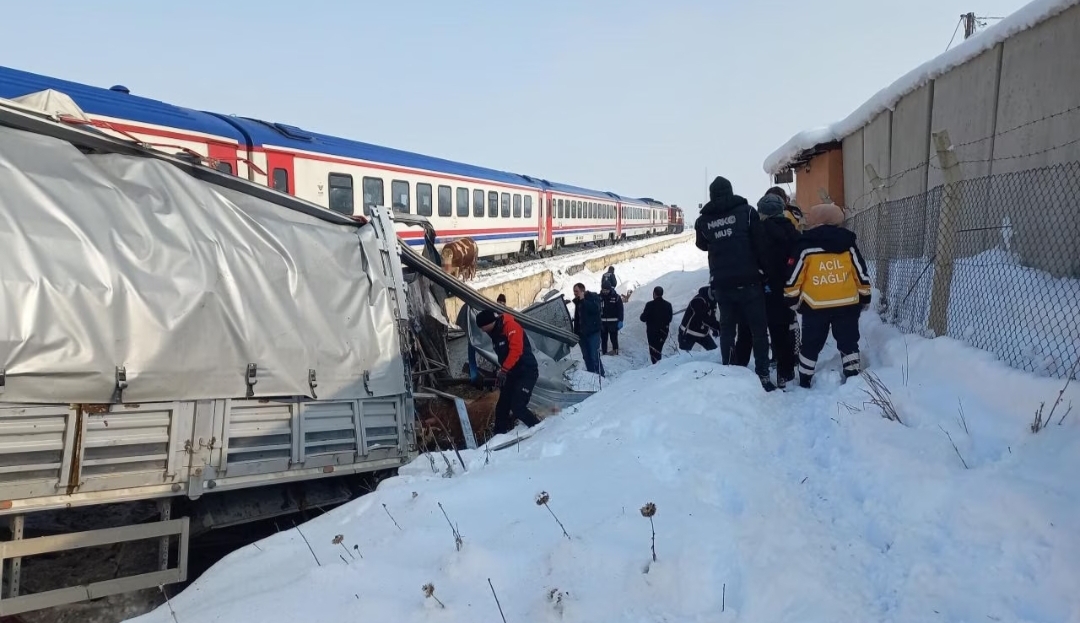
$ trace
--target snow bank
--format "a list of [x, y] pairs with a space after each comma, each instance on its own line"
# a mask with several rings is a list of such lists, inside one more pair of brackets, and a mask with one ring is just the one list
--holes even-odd
[[[180, 623], [332, 621], [465, 622], [501, 620], [493, 589], [509, 622], [724, 621], [1080, 621], [1080, 534], [1074, 523], [1080, 512], [1080, 418], [1073, 414], [1059, 424], [1063, 403], [1048, 429], [1034, 435], [1027, 429], [1039, 402], [1053, 403], [1062, 383], [1018, 372], [952, 339], [905, 336], [865, 314], [862, 343], [869, 367], [889, 388], [903, 424], [885, 420], [868, 400], [864, 377], [839, 384], [839, 357], [831, 343], [823, 353], [816, 388], [765, 394], [750, 369], [721, 367], [714, 352], [673, 355], [654, 365], [624, 372], [587, 400], [544, 423], [518, 445], [495, 452], [463, 451], [467, 472], [450, 455], [418, 458], [368, 496], [227, 556], [171, 602]], [[705, 273], [671, 267], [657, 279], [686, 286], [704, 281]], [[655, 503], [656, 556], [652, 561], [650, 523], [638, 509]], [[173, 623], [168, 608], [134, 619], [139, 623]], [[623, 350], [642, 362], [645, 344], [632, 337]], [[1063, 399], [1080, 403], [1080, 389], [1074, 383]], [[551, 496], [545, 509], [534, 501], [543, 490]], [[646, 278], [616, 268], [627, 281]], [[630, 322], [626, 333], [640, 334], [639, 323]], [[461, 533], [459, 551], [449, 522]], [[433, 584], [431, 599], [420, 587]]]
[[892, 110], [901, 98], [954, 68], [976, 57], [1012, 36], [1037, 25], [1077, 4], [1080, 0], [1034, 0], [994, 25], [909, 72], [876, 94], [847, 117], [836, 123], [811, 129], [798, 133], [765, 159], [763, 166], [765, 173], [772, 175], [778, 172], [804, 151], [819, 144], [841, 140], [871, 122], [877, 115], [886, 110]]

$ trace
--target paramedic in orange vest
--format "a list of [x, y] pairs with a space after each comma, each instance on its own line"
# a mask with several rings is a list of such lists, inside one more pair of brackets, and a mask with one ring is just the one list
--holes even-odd
[[817, 360], [831, 330], [840, 354], [845, 379], [859, 374], [861, 368], [859, 349], [859, 319], [861, 311], [871, 300], [871, 284], [865, 262], [856, 243], [856, 234], [843, 227], [844, 215], [840, 207], [833, 204], [818, 204], [805, 213], [806, 229], [797, 243], [795, 254], [789, 261], [792, 266], [791, 274], [785, 285], [785, 296], [790, 306], [802, 315], [802, 341], [798, 361], [800, 387], [809, 388], [815, 372]]
[[486, 309], [479, 312], [476, 317], [477, 326], [490, 336], [500, 367], [497, 372], [496, 384], [501, 390], [495, 409], [494, 436], [511, 431], [515, 417], [530, 428], [540, 423], [539, 419], [528, 407], [534, 387], [538, 379], [538, 364], [525, 331], [513, 317]]

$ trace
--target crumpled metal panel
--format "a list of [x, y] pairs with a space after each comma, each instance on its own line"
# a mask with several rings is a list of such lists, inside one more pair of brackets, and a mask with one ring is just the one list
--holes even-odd
[[113, 401], [117, 367], [125, 368], [127, 385], [122, 395], [124, 403], [245, 397], [248, 365], [257, 364], [254, 396], [311, 396], [309, 370], [314, 370], [319, 400], [397, 395], [405, 391], [399, 340], [387, 287], [393, 277], [384, 273], [372, 227], [338, 225], [196, 179], [162, 160], [122, 155], [85, 155], [65, 141], [0, 126], [0, 360], [5, 382], [0, 399], [6, 402], [104, 403]]

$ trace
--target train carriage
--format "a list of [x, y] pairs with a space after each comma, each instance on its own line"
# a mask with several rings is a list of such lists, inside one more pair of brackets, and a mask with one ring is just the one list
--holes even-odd
[[[0, 98], [54, 98], [60, 105], [69, 97], [75, 111], [85, 113], [90, 119], [64, 118], [69, 123], [90, 123], [104, 132], [204, 161], [221, 170], [296, 196], [342, 214], [363, 215], [370, 204], [427, 217], [437, 233], [436, 248], [466, 235], [477, 242], [481, 258], [492, 259], [550, 253], [558, 248], [609, 243], [668, 232], [667, 213], [660, 202], [624, 197], [612, 192], [599, 191], [312, 132], [291, 125], [185, 108], [135, 95], [122, 85], [104, 89], [0, 66]], [[423, 246], [423, 231], [398, 224], [396, 233], [411, 246]]]

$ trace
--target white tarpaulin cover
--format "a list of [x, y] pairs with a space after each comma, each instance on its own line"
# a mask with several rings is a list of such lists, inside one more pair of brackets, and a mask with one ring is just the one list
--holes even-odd
[[117, 155], [85, 155], [66, 142], [0, 126], [0, 360], [6, 384], [0, 397], [3, 402], [106, 403], [113, 397], [116, 367], [125, 366], [128, 384], [123, 402], [139, 402], [244, 397], [248, 363], [258, 364], [254, 396], [309, 395], [309, 368], [316, 371], [318, 399], [396, 395], [405, 392], [402, 358], [388, 288], [392, 277], [384, 273], [373, 228], [337, 225], [195, 179], [165, 161]]

